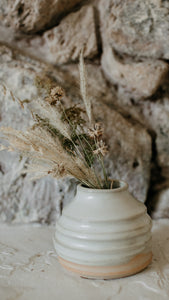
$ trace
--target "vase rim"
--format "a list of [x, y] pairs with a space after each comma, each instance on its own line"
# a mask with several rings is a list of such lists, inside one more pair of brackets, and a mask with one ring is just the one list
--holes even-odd
[[104, 191], [104, 193], [112, 193], [112, 192], [114, 193], [123, 191], [128, 189], [128, 184], [124, 181], [123, 180], [111, 179], [111, 181], [114, 181], [118, 183], [119, 185], [119, 187], [117, 187], [110, 189], [97, 189], [86, 187], [81, 184], [78, 185], [77, 188], [79, 191], [83, 191], [93, 193], [101, 193], [99, 192]]

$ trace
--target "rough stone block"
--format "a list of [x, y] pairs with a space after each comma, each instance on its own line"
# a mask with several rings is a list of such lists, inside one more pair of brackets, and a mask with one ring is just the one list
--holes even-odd
[[169, 19], [169, 1], [152, 0], [148, 1], [144, 0], [134, 0], [136, 1], [126, 0], [122, 1], [118, 0], [101, 0], [99, 7], [101, 15], [101, 29], [103, 37], [109, 42], [109, 45], [117, 51], [121, 53], [136, 57], [161, 58], [169, 59], [169, 41], [168, 37]]
[[14, 30], [19, 31], [26, 33], [33, 33], [44, 30], [45, 27], [50, 27], [53, 23], [55, 24], [60, 17], [71, 10], [75, 5], [81, 2], [81, 0], [48, 0], [50, 1], [42, 0], [33, 1], [31, 0], [2, 0], [0, 5], [1, 17], [0, 22], [4, 25], [8, 27], [12, 27]]
[[150, 96], [155, 93], [155, 92], [163, 81], [169, 69], [168, 64], [159, 60], [144, 60], [141, 62], [135, 62], [131, 61], [127, 62], [124, 60], [120, 61], [113, 52], [110, 46], [105, 46], [105, 48], [102, 57], [102, 67], [106, 76], [110, 82], [115, 84], [120, 85], [125, 89], [125, 91], [130, 93], [133, 98], [137, 99], [142, 98], [146, 98]]

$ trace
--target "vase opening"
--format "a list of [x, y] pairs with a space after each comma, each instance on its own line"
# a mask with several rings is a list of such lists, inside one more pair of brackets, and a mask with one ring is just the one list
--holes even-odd
[[86, 186], [83, 184], [79, 184], [78, 189], [84, 190], [85, 191], [95, 192], [99, 191], [98, 192], [102, 191], [107, 192], [113, 192], [111, 191], [116, 192], [126, 190], [128, 189], [128, 184], [125, 182], [121, 180], [115, 180], [111, 179], [108, 181], [112, 182], [111, 188], [107, 189], [96, 189], [90, 188]]

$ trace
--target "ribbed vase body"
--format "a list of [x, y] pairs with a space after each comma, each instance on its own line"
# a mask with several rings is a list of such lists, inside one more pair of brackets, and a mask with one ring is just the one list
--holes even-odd
[[118, 187], [111, 190], [97, 190], [84, 187], [78, 186], [75, 199], [63, 209], [63, 212], [56, 226], [56, 230], [54, 240], [54, 244], [60, 263], [66, 268], [79, 274], [84, 277], [102, 279], [118, 278], [134, 274], [145, 268], [151, 261], [152, 256], [151, 247], [151, 219], [147, 214], [145, 205], [131, 196], [127, 189], [127, 184], [119, 180]]

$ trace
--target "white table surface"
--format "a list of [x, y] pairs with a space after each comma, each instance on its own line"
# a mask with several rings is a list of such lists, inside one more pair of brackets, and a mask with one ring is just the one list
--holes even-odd
[[14, 225], [10, 226], [4, 224], [0, 225], [0, 300], [67, 300], [138, 300], [165, 300], [169, 300], [169, 220], [153, 221], [153, 260], [147, 269], [136, 275], [121, 279], [111, 280], [90, 280], [81, 278], [63, 269], [58, 262], [52, 243], [52, 238], [54, 234], [54, 227], [41, 226], [37, 225]]

